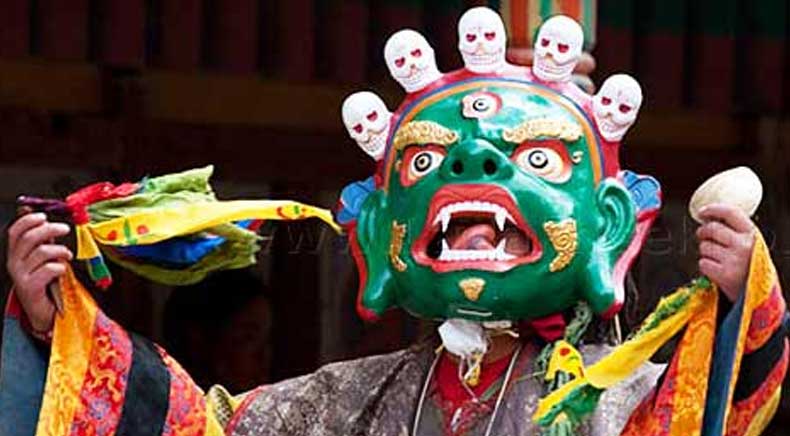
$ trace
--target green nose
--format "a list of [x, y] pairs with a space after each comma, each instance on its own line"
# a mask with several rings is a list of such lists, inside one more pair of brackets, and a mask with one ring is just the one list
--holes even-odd
[[441, 177], [450, 182], [490, 181], [507, 179], [513, 176], [513, 168], [508, 158], [494, 146], [490, 143], [481, 139], [470, 139], [450, 148], [449, 154], [445, 159], [440, 170]]

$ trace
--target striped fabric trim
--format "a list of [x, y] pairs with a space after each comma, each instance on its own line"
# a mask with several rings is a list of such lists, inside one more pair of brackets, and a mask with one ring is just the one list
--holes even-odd
[[169, 405], [162, 432], [162, 436], [198, 436], [203, 434], [207, 426], [207, 410], [205, 398], [202, 391], [191, 379], [183, 368], [161, 348], [157, 347], [157, 351], [163, 363], [170, 375]]
[[60, 284], [64, 307], [64, 316], [56, 316], [45, 389], [36, 434], [38, 436], [63, 436], [70, 434], [75, 415], [80, 405], [79, 399], [95, 344], [93, 340], [93, 333], [98, 311], [95, 303], [70, 269], [60, 280]]
[[[69, 270], [60, 282], [64, 303], [64, 316], [57, 316], [42, 404], [35, 434], [41, 436], [121, 435], [126, 436], [202, 436], [207, 434], [219, 436], [218, 425], [209, 426], [204, 394], [180, 366], [161, 349], [143, 337], [129, 334], [100, 311], [88, 293]], [[33, 366], [33, 359], [28, 357], [21, 363]], [[9, 380], [11, 386], [8, 392], [14, 392], [14, 380]], [[10, 355], [4, 350], [3, 359]], [[18, 382], [28, 384], [24, 379]], [[20, 433], [1, 433], [11, 435]]]
[[161, 435], [169, 407], [169, 390], [171, 378], [169, 373], [152, 343], [136, 335], [132, 335], [134, 350], [125, 402], [118, 426], [118, 433], [127, 436]]
[[767, 300], [759, 303], [753, 313], [746, 340], [745, 349], [745, 353], [749, 354], [764, 346], [779, 328], [786, 312], [786, 304], [778, 280]]
[[115, 434], [125, 399], [128, 377], [132, 364], [132, 343], [127, 333], [103, 314], [99, 312], [96, 319], [94, 334], [95, 346], [89, 359], [88, 371], [85, 376], [70, 432], [71, 436], [79, 436], [87, 434], [98, 436], [111, 436]]
[[752, 255], [746, 289], [719, 327], [716, 338], [713, 359], [714, 364], [710, 374], [702, 435], [721, 435], [724, 431], [730, 412], [744, 354], [748, 331], [755, 309], [770, 296], [778, 278], [763, 236], [758, 232], [756, 237]]
[[726, 436], [759, 435], [767, 426], [776, 411], [776, 404], [781, 391], [782, 383], [787, 372], [788, 364], [788, 344], [786, 339], [782, 339], [780, 344], [782, 352], [780, 358], [769, 372], [763, 374], [762, 383], [749, 397], [735, 403], [732, 408], [727, 421]]

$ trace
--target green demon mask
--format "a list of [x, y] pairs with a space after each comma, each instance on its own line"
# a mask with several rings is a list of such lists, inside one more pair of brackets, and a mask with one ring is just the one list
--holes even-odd
[[[600, 122], [594, 121], [593, 96], [579, 97], [575, 85], [540, 82], [527, 72], [508, 65], [507, 73], [481, 74], [463, 70], [446, 75], [411, 94], [379, 131], [371, 128], [372, 123], [390, 114], [379, 100], [356, 104], [362, 123], [347, 123], [348, 130], [368, 153], [381, 159], [376, 181], [354, 184], [345, 190], [340, 205], [355, 212], [345, 220], [361, 279], [359, 311], [366, 318], [374, 317], [397, 305], [417, 316], [432, 319], [462, 318], [476, 321], [533, 320], [566, 310], [583, 299], [600, 315], [614, 314], [622, 303], [622, 280], [646, 233], [644, 204], [657, 208], [658, 191], [654, 181], [618, 170], [617, 143], [601, 139]], [[375, 153], [370, 148], [378, 136], [386, 138], [386, 149]]]

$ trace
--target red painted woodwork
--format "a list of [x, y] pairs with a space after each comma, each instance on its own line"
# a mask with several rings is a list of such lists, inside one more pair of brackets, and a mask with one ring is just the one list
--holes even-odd
[[637, 49], [640, 54], [635, 60], [639, 79], [645, 92], [647, 100], [653, 108], [669, 108], [682, 106], [685, 77], [684, 76], [684, 41], [682, 35], [661, 32], [657, 31], [637, 39]]
[[785, 48], [784, 41], [776, 38], [752, 36], [746, 39], [745, 49], [739, 66], [743, 71], [743, 79], [741, 83], [740, 95], [745, 107], [753, 111], [766, 112], [777, 112], [783, 109], [784, 104], [783, 97], [787, 85], [785, 81]]
[[602, 79], [614, 73], [627, 72], [633, 72], [634, 68], [634, 61], [633, 57], [634, 41], [633, 32], [629, 29], [622, 29], [610, 27], [600, 27], [598, 33], [598, 41], [593, 52], [597, 64], [596, 75]]
[[216, 69], [225, 72], [241, 74], [254, 72], [257, 68], [258, 62], [259, 20], [259, 2], [255, 0], [226, 0], [214, 2], [212, 38], [211, 47], [212, 56]]
[[692, 85], [689, 89], [691, 106], [719, 113], [727, 113], [732, 109], [733, 97], [733, 92], [735, 88], [735, 39], [731, 37], [697, 34], [692, 37], [690, 45], [691, 57], [694, 61], [689, 64]]
[[62, 60], [86, 60], [88, 55], [88, 23], [90, 4], [89, 0], [39, 0], [37, 4], [37, 21], [39, 25], [40, 54], [47, 59]]
[[145, 61], [146, 26], [145, 21], [146, 8], [144, 0], [105, 0], [101, 2], [100, 30], [101, 28], [100, 57], [102, 63], [117, 67], [142, 67]]
[[370, 13], [368, 4], [363, 0], [333, 1], [329, 8], [325, 30], [326, 34], [326, 44], [319, 44], [320, 49], [325, 51], [318, 56], [325, 56], [329, 66], [329, 77], [333, 80], [348, 83], [356, 83], [360, 84], [365, 81], [368, 62], [369, 19]]
[[[315, 12], [312, 0], [289, 0], [279, 5], [279, 18], [277, 22], [277, 42], [281, 65], [280, 71], [282, 75], [290, 80], [301, 81], [306, 81], [313, 78], [315, 70]], [[363, 38], [360, 34], [357, 38]]]
[[161, 8], [161, 51], [156, 63], [160, 67], [179, 70], [191, 70], [199, 67], [201, 62], [202, 18], [203, 20], [202, 0], [163, 0]]
[[18, 58], [27, 56], [29, 52], [30, 30], [29, 26], [30, 22], [29, 18], [30, 8], [29, 0], [3, 0], [2, 9], [0, 13], [0, 57], [7, 58]]

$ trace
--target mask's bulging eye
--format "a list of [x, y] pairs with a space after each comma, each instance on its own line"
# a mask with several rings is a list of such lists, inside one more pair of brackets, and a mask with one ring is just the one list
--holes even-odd
[[553, 183], [562, 183], [568, 180], [571, 174], [571, 167], [567, 155], [558, 151], [554, 147], [528, 144], [518, 148], [513, 156], [513, 160], [522, 170]]
[[500, 110], [502, 105], [501, 98], [496, 94], [485, 91], [480, 91], [465, 96], [462, 100], [462, 113], [465, 118], [484, 119], [494, 116]]
[[425, 151], [418, 153], [412, 158], [410, 171], [412, 176], [418, 177], [422, 177], [435, 168], [440, 164], [443, 157], [441, 154], [433, 151]]
[[427, 175], [438, 167], [442, 162], [445, 156], [443, 149], [437, 146], [427, 145], [429, 146], [415, 146], [407, 149], [404, 158], [405, 165], [402, 169], [402, 185], [409, 186]]
[[549, 158], [545, 150], [540, 149], [536, 149], [531, 151], [527, 154], [526, 158], [530, 167], [539, 170], [543, 170], [548, 166], [549, 162]]

